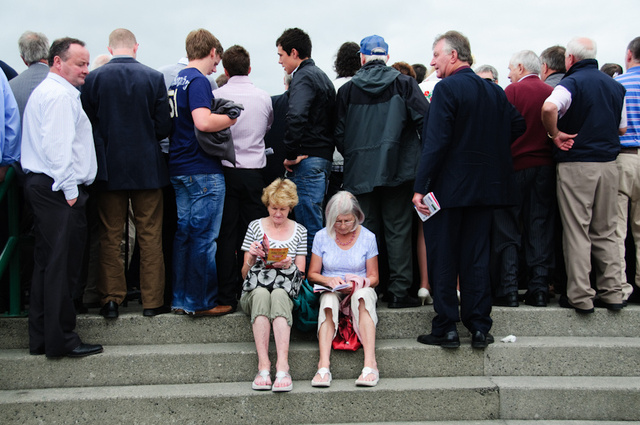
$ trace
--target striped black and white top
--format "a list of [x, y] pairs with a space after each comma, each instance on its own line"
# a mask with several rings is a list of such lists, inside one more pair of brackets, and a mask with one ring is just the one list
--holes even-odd
[[[269, 246], [272, 248], [289, 248], [288, 255], [294, 260], [297, 255], [307, 256], [307, 232], [306, 228], [295, 221], [295, 228], [293, 233], [289, 239], [282, 241], [269, 238]], [[262, 241], [265, 233], [262, 223], [262, 219], [258, 219], [251, 222], [248, 227], [241, 249], [247, 252], [250, 250], [250, 245], [255, 241]]]

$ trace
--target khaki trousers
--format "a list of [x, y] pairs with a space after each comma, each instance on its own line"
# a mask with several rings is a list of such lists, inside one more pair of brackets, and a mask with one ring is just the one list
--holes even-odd
[[619, 185], [617, 197], [618, 219], [616, 233], [618, 238], [618, 242], [621, 261], [621, 278], [623, 294], [623, 299], [627, 300], [633, 291], [633, 287], [627, 281], [625, 255], [625, 240], [627, 236], [627, 226], [630, 220], [630, 228], [636, 248], [636, 267], [635, 282], [636, 286], [640, 286], [640, 154], [637, 150], [635, 153], [620, 153], [616, 161], [619, 174]]
[[140, 253], [140, 286], [143, 308], [157, 308], [164, 304], [165, 273], [162, 246], [162, 224], [163, 198], [161, 189], [149, 189], [151, 190], [106, 191], [99, 194], [98, 203], [98, 211], [100, 219], [100, 258], [98, 287], [103, 305], [110, 301], [114, 301], [119, 304], [124, 300], [127, 292], [124, 263], [120, 248], [123, 237], [130, 198], [133, 211]]
[[593, 309], [593, 299], [597, 293], [591, 288], [589, 277], [592, 259], [595, 267], [597, 288], [603, 292], [599, 295], [604, 302], [618, 304], [622, 302], [620, 259], [616, 229], [617, 222], [616, 201], [618, 189], [618, 171], [615, 161], [601, 163], [591, 162], [580, 162], [558, 163], [557, 168], [557, 190], [558, 202], [563, 228], [563, 245], [567, 276], [567, 296], [572, 306], [582, 309]]

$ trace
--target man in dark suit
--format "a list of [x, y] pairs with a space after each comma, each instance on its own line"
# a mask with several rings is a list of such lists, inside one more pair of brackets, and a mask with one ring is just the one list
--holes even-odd
[[[471, 70], [472, 58], [468, 38], [455, 31], [449, 31], [434, 40], [432, 65], [442, 80], [436, 85], [430, 108], [425, 117], [422, 155], [414, 187], [413, 203], [420, 212], [429, 216], [431, 212], [423, 202], [424, 195], [432, 191], [442, 208], [424, 223], [429, 279], [432, 288], [436, 315], [433, 320], [431, 334], [418, 336], [418, 342], [456, 349], [460, 344], [455, 324], [462, 318], [463, 325], [472, 332], [472, 347], [483, 348], [494, 341], [489, 332], [491, 325], [491, 296], [489, 274], [490, 231], [494, 207], [512, 204], [512, 193], [510, 182], [513, 170], [509, 144], [525, 130], [524, 120], [508, 101], [502, 89], [497, 85], [482, 79]], [[459, 274], [460, 286], [460, 315], [456, 291], [456, 281]]]
[[130, 200], [133, 209], [140, 252], [140, 285], [144, 316], [152, 316], [168, 312], [163, 299], [165, 277], [162, 250], [162, 214], [163, 206], [162, 187], [169, 183], [167, 167], [161, 152], [159, 141], [168, 136], [171, 129], [170, 110], [163, 74], [135, 61], [138, 46], [134, 34], [125, 29], [116, 29], [110, 34], [108, 51], [114, 56], [111, 61], [89, 74], [82, 92], [82, 104], [92, 124], [98, 162], [98, 210], [100, 218], [100, 259], [98, 288], [102, 298], [101, 314], [106, 318], [117, 318], [118, 306], [126, 296], [125, 272], [120, 254], [120, 245]]

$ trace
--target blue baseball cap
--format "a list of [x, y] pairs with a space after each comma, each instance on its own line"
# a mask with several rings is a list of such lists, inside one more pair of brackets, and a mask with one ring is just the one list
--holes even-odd
[[360, 44], [360, 53], [367, 55], [388, 55], [388, 44], [385, 42], [383, 37], [377, 35], [374, 35], [363, 38]]

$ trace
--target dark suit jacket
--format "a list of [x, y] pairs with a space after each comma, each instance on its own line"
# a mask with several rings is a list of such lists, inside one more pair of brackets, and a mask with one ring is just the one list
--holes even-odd
[[135, 190], [160, 188], [169, 184], [168, 173], [166, 163], [162, 156], [159, 141], [168, 136], [171, 129], [170, 109], [163, 75], [159, 72], [141, 64], [131, 57], [115, 57], [111, 61], [90, 73], [82, 87], [81, 99], [85, 110], [92, 124], [98, 162], [98, 172], [96, 181], [104, 185], [107, 190]]
[[418, 193], [434, 192], [442, 208], [474, 206], [491, 206], [508, 205], [513, 203], [512, 179], [513, 169], [510, 148], [510, 144], [525, 131], [526, 126], [523, 118], [509, 102], [500, 87], [479, 77], [469, 68], [463, 68], [436, 84], [429, 110], [425, 116], [422, 154], [414, 189]]

